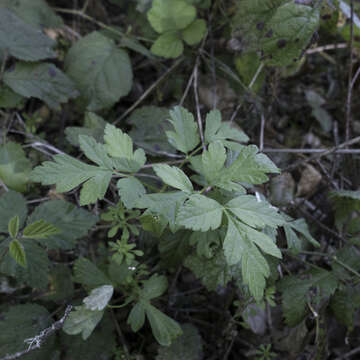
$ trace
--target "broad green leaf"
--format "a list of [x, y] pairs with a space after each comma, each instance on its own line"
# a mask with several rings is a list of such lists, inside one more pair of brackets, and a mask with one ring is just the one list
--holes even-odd
[[124, 178], [118, 180], [117, 185], [118, 190], [121, 200], [124, 204], [127, 209], [131, 209], [135, 207], [136, 202], [145, 194], [146, 194], [146, 190], [142, 183], [135, 177], [131, 176], [132, 177]]
[[[11, 306], [7, 309], [2, 308], [0, 324], [0, 357], [5, 358], [10, 354], [12, 355], [18, 352], [25, 351], [29, 348], [29, 344], [23, 340], [33, 338], [46, 328], [50, 326], [53, 322], [52, 316], [45, 307], [36, 304], [26, 303], [28, 304], [23, 304]], [[52, 358], [54, 349], [55, 337], [51, 336], [42, 343], [40, 348], [35, 351], [24, 356], [24, 359], [31, 360], [47, 360]]]
[[166, 153], [172, 153], [174, 149], [168, 142], [165, 132], [171, 128], [171, 124], [167, 120], [169, 117], [169, 111], [167, 108], [152, 106], [144, 106], [135, 110], [128, 119], [127, 122], [133, 126], [132, 130], [129, 133], [135, 144], [144, 149], [148, 153], [154, 156], [162, 156]]
[[112, 297], [114, 289], [112, 285], [103, 285], [92, 290], [90, 294], [90, 295], [83, 299], [83, 303], [85, 304], [85, 308], [92, 311], [97, 310], [104, 310], [107, 305]]
[[44, 185], [49, 185], [56, 184], [56, 188], [58, 192], [66, 192], [71, 190], [83, 183], [87, 184], [88, 180], [92, 182], [88, 185], [83, 187], [80, 193], [80, 205], [86, 205], [104, 197], [106, 191], [112, 175], [112, 171], [104, 168], [86, 164], [65, 154], [54, 155], [54, 161], [47, 161], [33, 170], [31, 177], [32, 181], [40, 182]]
[[222, 250], [216, 255], [209, 259], [195, 255], [190, 255], [186, 258], [184, 262], [184, 266], [188, 268], [193, 272], [196, 277], [200, 279], [203, 285], [210, 291], [216, 291], [220, 287], [225, 287], [228, 283], [233, 277], [238, 278], [240, 273], [239, 266], [229, 266], [224, 256]]
[[19, 216], [19, 227], [21, 228], [25, 221], [27, 214], [27, 209], [26, 200], [21, 194], [11, 190], [6, 192], [0, 196], [0, 233], [8, 233], [8, 224], [11, 219], [15, 216]]
[[159, 347], [157, 356], [155, 360], [199, 360], [203, 359], [203, 342], [198, 330], [194, 325], [188, 323], [181, 326], [183, 334], [174, 340], [169, 347]]
[[316, 288], [317, 296], [321, 297], [314, 301], [327, 300], [332, 295], [333, 295], [339, 284], [337, 279], [332, 271], [328, 271], [318, 268], [305, 273], [306, 277], [298, 275], [286, 276], [279, 282], [279, 289], [282, 293], [282, 298], [283, 310], [286, 322], [290, 326], [295, 326], [301, 322], [305, 317], [308, 308], [306, 304], [309, 300], [311, 304], [311, 289]]
[[229, 139], [227, 140], [233, 140], [241, 142], [247, 142], [249, 139], [247, 135], [243, 132], [237, 129], [236, 127], [232, 127], [229, 122], [222, 122], [222, 118], [221, 114], [219, 110], [212, 110], [206, 115], [204, 136], [206, 144], [217, 141], [222, 141], [225, 146], [228, 144], [223, 140]]
[[143, 326], [145, 322], [145, 310], [142, 302], [139, 302], [135, 304], [130, 312], [128, 317], [127, 322], [131, 327], [132, 331], [136, 332], [143, 327]]
[[159, 33], [163, 33], [169, 31], [174, 31], [184, 29], [194, 21], [196, 16], [196, 8], [182, 0], [174, 0], [170, 2], [166, 0], [153, 0], [152, 7], [147, 14], [148, 19], [152, 27]]
[[158, 37], [152, 46], [150, 50], [154, 55], [161, 56], [167, 58], [176, 58], [180, 56], [183, 52], [184, 48], [183, 42], [177, 32], [166, 32]]
[[260, 184], [265, 182], [269, 179], [266, 173], [271, 172], [275, 172], [275, 168], [271, 171], [270, 164], [265, 163], [265, 158], [261, 157], [259, 158], [258, 156], [263, 154], [257, 154], [258, 148], [254, 145], [250, 145], [248, 146], [244, 146], [233, 163], [227, 168], [223, 172], [220, 178], [220, 182], [236, 181], [245, 182], [252, 184]]
[[149, 301], [150, 300], [161, 296], [167, 290], [168, 284], [167, 277], [163, 275], [160, 275], [154, 274], [147, 280], [143, 282], [143, 288], [140, 295], [143, 298]]
[[203, 173], [206, 179], [211, 185], [215, 185], [217, 179], [220, 177], [221, 171], [223, 169], [226, 159], [226, 152], [224, 147], [220, 141], [209, 143], [208, 150], [203, 151], [202, 156], [202, 167]]
[[[48, 282], [48, 275], [50, 264], [47, 253], [43, 248], [39, 246], [33, 241], [24, 241], [21, 245], [23, 246], [26, 257], [26, 261], [27, 265], [26, 268], [20, 266], [8, 252], [2, 259], [0, 263], [0, 273], [2, 273], [15, 278], [21, 283], [23, 282], [33, 288], [46, 289]], [[3, 241], [0, 245], [0, 254], [4, 251], [7, 246], [7, 241]]]
[[0, 52], [4, 52], [19, 59], [27, 61], [34, 61], [56, 57], [56, 53], [51, 49], [55, 45], [55, 41], [51, 39], [36, 28], [26, 23], [10, 10], [4, 7], [0, 7]]
[[202, 19], [197, 19], [182, 31], [182, 36], [184, 41], [189, 45], [194, 45], [198, 44], [202, 40], [205, 35], [207, 30], [206, 21]]
[[41, 243], [51, 249], [55, 249], [59, 248], [64, 249], [72, 249], [76, 244], [76, 240], [87, 235], [89, 230], [96, 224], [98, 217], [89, 212], [84, 209], [76, 207], [74, 204], [60, 200], [54, 200], [45, 202], [37, 207], [33, 212], [28, 219], [28, 224], [37, 223], [40, 219], [56, 227], [61, 231], [42, 239]]
[[177, 105], [170, 113], [171, 118], [169, 120], [174, 127], [175, 131], [166, 131], [169, 143], [173, 146], [178, 150], [184, 153], [188, 153], [192, 150], [199, 144], [200, 140], [197, 129], [198, 127], [194, 120], [193, 115], [184, 108]]
[[166, 219], [169, 224], [171, 230], [174, 231], [176, 228], [176, 216], [180, 207], [181, 207], [187, 197], [186, 193], [180, 192], [173, 193], [164, 193], [146, 194], [139, 199], [136, 204], [136, 208], [147, 209], [154, 215], [162, 216]]
[[85, 135], [79, 135], [79, 142], [81, 150], [83, 151], [86, 157], [98, 165], [102, 167], [107, 169], [112, 170], [112, 161], [108, 155], [105, 147], [103, 144], [99, 143], [93, 138], [89, 136]]
[[225, 207], [238, 217], [241, 221], [250, 226], [260, 228], [264, 228], [266, 225], [272, 227], [276, 227], [283, 224], [284, 220], [282, 216], [278, 213], [276, 209], [264, 201], [258, 201], [256, 197], [251, 195], [242, 195], [233, 199], [226, 204]]
[[[15, 108], [19, 109], [24, 107], [24, 97], [19, 94], [15, 93], [14, 91], [4, 84], [0, 84], [0, 108], [7, 109], [11, 108]], [[1, 56], [0, 54], [0, 58], [1, 60]]]
[[146, 315], [150, 323], [151, 328], [154, 336], [158, 343], [163, 346], [170, 346], [173, 340], [182, 334], [181, 326], [175, 321], [159, 310], [157, 308], [146, 302], [144, 305]]
[[80, 283], [85, 286], [87, 286], [91, 288], [95, 288], [104, 285], [108, 285], [112, 283], [108, 278], [102, 271], [98, 269], [96, 265], [89, 260], [85, 258], [80, 258], [75, 261], [74, 268], [74, 281]]
[[76, 306], [74, 312], [73, 310], [65, 321], [63, 328], [64, 332], [70, 335], [82, 334], [82, 339], [85, 340], [91, 335], [95, 328], [102, 318], [105, 311], [91, 310], [86, 309], [85, 305], [80, 306]]
[[196, 246], [196, 252], [199, 257], [204, 257], [208, 259], [211, 259], [222, 245], [222, 237], [220, 232], [221, 228], [219, 232], [219, 230], [204, 232], [192, 232], [189, 240], [191, 245]]
[[121, 130], [110, 124], [107, 124], [105, 128], [104, 139], [106, 149], [109, 155], [117, 159], [116, 163], [114, 160], [114, 166], [118, 171], [136, 172], [145, 164], [146, 160], [145, 153], [143, 149], [137, 149], [134, 153], [133, 148], [133, 144], [132, 140], [129, 135], [125, 134]]
[[20, 144], [13, 142], [8, 142], [5, 144], [0, 146], [0, 180], [9, 188], [21, 192], [25, 192], [29, 181], [29, 175], [32, 168], [30, 160], [27, 159], [23, 150]]
[[80, 146], [79, 141], [79, 135], [87, 135], [92, 137], [98, 142], [103, 143], [104, 130], [107, 123], [103, 119], [103, 118], [94, 113], [90, 112], [86, 112], [84, 119], [84, 127], [67, 127], [65, 130], [66, 138], [72, 145], [76, 146]]
[[50, 291], [44, 294], [44, 301], [53, 301], [57, 303], [67, 303], [73, 298], [75, 289], [74, 282], [73, 284], [71, 270], [67, 264], [57, 264], [52, 267], [49, 273], [49, 287]]
[[81, 102], [90, 111], [97, 111], [102, 109], [111, 107], [122, 97], [126, 95], [130, 92], [132, 85], [132, 69], [129, 57], [126, 51], [118, 48], [112, 40], [95, 31], [78, 40], [70, 49], [67, 54], [65, 60], [65, 67], [67, 75], [75, 82], [81, 95]]
[[8, 224], [8, 232], [10, 236], [14, 239], [17, 237], [19, 230], [19, 221], [20, 223], [19, 217], [20, 216], [16, 215], [15, 216], [11, 218]]
[[12, 239], [9, 245], [9, 253], [11, 256], [16, 262], [16, 263], [25, 268], [27, 267], [26, 254], [23, 245], [16, 239]]
[[63, 24], [62, 18], [56, 15], [56, 14], [48, 4], [43, 0], [15, 0], [17, 1], [9, 0], [2, 0], [1, 5], [8, 8], [18, 16], [25, 22], [31, 25], [35, 26], [39, 28], [52, 28], [61, 27]]
[[58, 234], [58, 233], [62, 231], [60, 230], [55, 226], [43, 220], [38, 220], [26, 226], [23, 230], [23, 236], [21, 237], [27, 238], [38, 239], [42, 239], [50, 237], [50, 236]]
[[157, 164], [152, 167], [157, 175], [162, 179], [164, 183], [187, 193], [192, 193], [194, 190], [191, 182], [185, 173], [179, 168], [174, 166], [170, 166], [166, 164]]
[[267, 64], [278, 66], [285, 66], [291, 64], [299, 59], [303, 51], [309, 43], [319, 24], [319, 12], [318, 7], [313, 7], [289, 0], [240, 0], [238, 3], [238, 12], [233, 23], [234, 29], [239, 35], [243, 44], [243, 48], [249, 51], [261, 51], [262, 57]]
[[223, 208], [218, 202], [205, 196], [199, 194], [195, 194], [190, 196], [190, 197], [180, 209], [177, 215], [176, 223], [183, 226], [188, 229], [191, 229], [197, 231], [205, 231], [217, 229], [221, 224]]
[[78, 96], [78, 92], [75, 87], [74, 83], [59, 69], [55, 65], [48, 63], [33, 63], [17, 62], [14, 69], [6, 71], [4, 74], [4, 82], [15, 92], [27, 98], [34, 97], [43, 101], [50, 107], [57, 110], [60, 110], [60, 104], [67, 102], [70, 98], [74, 98]]

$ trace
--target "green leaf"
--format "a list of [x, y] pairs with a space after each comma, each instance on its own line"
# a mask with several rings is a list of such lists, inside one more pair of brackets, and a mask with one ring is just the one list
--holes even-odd
[[73, 310], [65, 321], [63, 328], [64, 332], [70, 335], [82, 334], [82, 339], [85, 340], [91, 335], [95, 328], [102, 318], [104, 311], [94, 311], [86, 309], [85, 305], [80, 306], [76, 306], [74, 312]]
[[97, 310], [102, 310], [106, 307], [113, 295], [113, 293], [114, 289], [112, 285], [104, 285], [93, 289], [90, 294], [90, 295], [83, 299], [83, 303], [85, 304], [85, 308], [92, 311]]
[[43, 220], [38, 220], [32, 223], [31, 223], [24, 228], [23, 233], [23, 238], [42, 239], [47, 238], [51, 236], [59, 233], [60, 231], [57, 227]]
[[[33, 338], [46, 328], [50, 326], [53, 321], [51, 315], [45, 307], [35, 304], [28, 303], [9, 307], [6, 311], [1, 311], [0, 330], [0, 356], [5, 357], [10, 354], [27, 350], [30, 345], [23, 340]], [[24, 358], [31, 360], [46, 360], [52, 358], [54, 347], [55, 337], [51, 336], [42, 343], [41, 347], [32, 353], [28, 354]]]
[[194, 325], [189, 323], [181, 326], [183, 334], [174, 340], [169, 347], [159, 347], [157, 356], [155, 360], [199, 360], [203, 359], [203, 342], [198, 330]]
[[170, 123], [174, 126], [175, 131], [167, 131], [166, 134], [168, 138], [169, 143], [173, 146], [178, 150], [184, 153], [187, 153], [194, 149], [199, 143], [200, 139], [197, 131], [198, 127], [194, 120], [193, 115], [184, 108], [179, 106], [175, 106], [170, 112], [171, 119], [169, 119]]
[[183, 52], [184, 48], [183, 42], [177, 32], [166, 32], [158, 37], [152, 46], [150, 50], [154, 55], [161, 56], [167, 58], [176, 58], [180, 56]]
[[205, 231], [217, 229], [221, 224], [223, 208], [218, 202], [205, 196], [197, 194], [195, 194], [190, 196], [190, 197], [180, 209], [177, 215], [176, 222], [178, 224], [184, 226], [188, 229], [191, 229], [197, 231]]
[[57, 303], [67, 303], [73, 298], [74, 294], [74, 284], [72, 278], [72, 274], [70, 269], [67, 264], [57, 264], [52, 267], [49, 273], [49, 287], [50, 291], [44, 296], [44, 301], [53, 301]]
[[83, 151], [86, 157], [101, 167], [106, 169], [111, 170], [113, 165], [112, 161], [108, 155], [105, 147], [103, 144], [99, 143], [92, 137], [85, 135], [79, 135], [79, 142], [81, 150]]
[[142, 302], [139, 302], [135, 304], [130, 312], [128, 317], [127, 322], [131, 327], [132, 331], [135, 332], [142, 328], [145, 322], [145, 310]]
[[272, 227], [276, 227], [283, 224], [284, 220], [282, 216], [278, 213], [276, 209], [264, 201], [258, 201], [256, 197], [251, 195], [241, 195], [229, 201], [225, 206], [228, 209], [234, 214], [243, 222], [250, 226], [260, 228], [264, 228], [266, 225]]
[[19, 0], [15, 1], [11, 0], [2, 0], [1, 5], [7, 7], [25, 22], [31, 25], [35, 26], [39, 28], [54, 28], [61, 27], [63, 24], [62, 18], [56, 15], [56, 14], [48, 4], [43, 0]]
[[184, 1], [180, 0], [174, 0], [170, 2], [166, 0], [153, 0], [152, 7], [147, 14], [148, 19], [152, 27], [159, 33], [163, 33], [168, 31], [184, 29], [194, 21], [196, 16], [196, 10], [194, 6], [188, 4]]
[[85, 258], [80, 258], [75, 261], [74, 268], [74, 281], [80, 283], [85, 286], [92, 288], [99, 287], [103, 285], [108, 285], [112, 283], [108, 278], [102, 271], [98, 269], [96, 265], [89, 260]]
[[173, 340], [182, 334], [181, 326], [175, 321], [159, 310], [157, 308], [146, 302], [143, 306], [144, 306], [147, 318], [148, 318], [154, 336], [158, 343], [163, 346], [170, 346]]
[[207, 31], [207, 28], [206, 21], [202, 19], [197, 19], [182, 31], [182, 36], [184, 41], [189, 45], [195, 45], [199, 43], [204, 37]]
[[[13, 91], [7, 86], [5, 84], [1, 84], [0, 87], [0, 107], [4, 109], [17, 108], [17, 109], [25, 107], [24, 106], [24, 97], [19, 94], [18, 94]], [[0, 54], [0, 58], [1, 60], [1, 56]]]
[[238, 266], [229, 266], [224, 256], [222, 250], [216, 254], [216, 255], [209, 259], [202, 257], [194, 255], [190, 255], [186, 258], [184, 262], [184, 266], [188, 268], [193, 272], [196, 277], [200, 279], [203, 285], [210, 291], [216, 291], [220, 287], [225, 287], [228, 283], [233, 277], [238, 278], [240, 272]]
[[9, 252], [11, 256], [16, 262], [16, 263], [25, 268], [27, 267], [26, 255], [25, 252], [24, 248], [21, 243], [16, 239], [14, 239], [10, 242], [9, 247]]
[[107, 189], [112, 176], [112, 171], [104, 168], [86, 164], [65, 154], [54, 155], [54, 161], [47, 161], [33, 170], [31, 177], [32, 181], [40, 182], [44, 185], [49, 185], [56, 184], [56, 188], [58, 192], [66, 192], [73, 189], [82, 183], [85, 183], [80, 193], [80, 205], [87, 205], [103, 198]]
[[149, 301], [150, 300], [161, 296], [167, 290], [168, 284], [167, 277], [163, 275], [160, 275], [154, 274], [147, 280], [143, 282], [143, 289], [142, 289], [140, 294], [141, 298], [145, 299]]
[[232, 127], [229, 122], [222, 122], [222, 118], [221, 114], [219, 110], [211, 110], [206, 117], [204, 137], [206, 143], [214, 142], [220, 140], [226, 147], [226, 142], [223, 141], [227, 139], [242, 142], [247, 142], [249, 139], [247, 135], [243, 132], [239, 130], [235, 127]]
[[22, 148], [20, 144], [13, 142], [8, 142], [5, 144], [0, 146], [0, 178], [3, 183], [9, 188], [21, 192], [25, 192], [29, 181], [29, 175], [32, 169], [31, 162], [26, 158], [25, 153]]
[[131, 177], [119, 179], [117, 183], [117, 186], [121, 200], [124, 204], [127, 209], [131, 209], [135, 207], [136, 202], [144, 195], [146, 194], [146, 190], [142, 183], [135, 177], [131, 176]]
[[59, 248], [64, 249], [70, 249], [74, 248], [76, 244], [76, 240], [87, 235], [89, 230], [96, 224], [98, 217], [89, 212], [84, 209], [76, 207], [74, 204], [60, 200], [54, 200], [45, 202], [37, 207], [33, 212], [28, 219], [28, 224], [35, 223], [41, 220], [53, 225], [61, 231], [41, 240], [41, 243], [51, 249], [55, 249]]
[[16, 215], [10, 219], [8, 225], [8, 231], [10, 236], [14, 239], [17, 237], [19, 230], [19, 217], [20, 216]]
[[55, 41], [51, 39], [36, 28], [26, 23], [11, 11], [4, 7], [0, 7], [0, 52], [4, 52], [19, 59], [27, 61], [34, 61], [56, 57], [56, 53], [51, 49], [55, 45]]
[[79, 40], [71, 47], [66, 56], [65, 61], [65, 68], [68, 75], [76, 84], [81, 94], [81, 102], [86, 106], [89, 111], [97, 111], [102, 109], [111, 107], [122, 97], [126, 95], [130, 92], [132, 85], [132, 69], [129, 57], [126, 51], [118, 48], [112, 40], [95, 31], [85, 36]]
[[0, 233], [8, 233], [8, 225], [11, 219], [15, 216], [19, 216], [19, 227], [22, 227], [25, 221], [27, 214], [27, 210], [26, 199], [20, 194], [14, 191], [10, 190], [11, 191], [6, 192], [0, 196]]
[[14, 69], [6, 71], [4, 74], [4, 82], [15, 92], [27, 98], [34, 97], [43, 101], [50, 107], [57, 110], [60, 110], [60, 104], [67, 102], [70, 98], [74, 98], [78, 96], [78, 92], [75, 88], [74, 83], [59, 69], [55, 65], [48, 63], [33, 63], [17, 62]]
[[157, 175], [162, 179], [164, 183], [187, 193], [192, 193], [194, 190], [191, 181], [183, 171], [177, 167], [173, 166], [170, 166], [166, 164], [157, 164], [152, 167]]
[[220, 141], [209, 143], [208, 150], [203, 151], [202, 156], [202, 170], [203, 174], [208, 182], [212, 185], [216, 185], [216, 181], [220, 176], [222, 168], [223, 169], [226, 159], [226, 152], [224, 147]]
[[165, 132], [171, 128], [171, 124], [167, 120], [169, 117], [169, 111], [167, 108], [152, 106], [143, 106], [132, 113], [127, 122], [133, 126], [133, 127], [129, 134], [136, 145], [142, 148], [148, 153], [154, 156], [161, 156], [165, 153], [170, 153], [173, 151], [173, 147], [168, 142]]
[[299, 59], [303, 51], [309, 43], [313, 34], [316, 30], [319, 24], [319, 12], [318, 7], [314, 8], [310, 6], [297, 3], [291, 0], [240, 0], [238, 3], [238, 12], [234, 20], [234, 30], [240, 34], [243, 44], [243, 48], [249, 51], [261, 51], [262, 57], [267, 64], [278, 66], [286, 66], [291, 64]]
[[257, 154], [258, 148], [254, 145], [250, 145], [248, 146], [244, 146], [233, 163], [227, 168], [223, 172], [220, 178], [220, 182], [237, 181], [242, 182], [246, 182], [250, 184], [260, 184], [266, 182], [268, 179], [266, 173], [271, 172], [278, 172], [278, 170], [275, 166], [272, 170], [270, 164], [266, 163], [264, 157], [260, 156], [261, 154]]

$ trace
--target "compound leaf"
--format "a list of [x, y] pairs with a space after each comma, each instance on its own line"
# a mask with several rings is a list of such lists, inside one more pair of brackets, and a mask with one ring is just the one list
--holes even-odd
[[124, 204], [127, 209], [132, 209], [135, 205], [138, 200], [145, 194], [146, 194], [146, 190], [142, 183], [138, 179], [134, 177], [129, 177], [127, 178], [123, 178], [117, 181], [117, 186], [118, 190], [121, 200]]
[[162, 295], [166, 290], [168, 286], [167, 276], [154, 274], [148, 280], [144, 281], [143, 288], [140, 295], [143, 298], [149, 301], [150, 300], [158, 297]]
[[70, 98], [74, 98], [78, 96], [78, 92], [75, 87], [74, 83], [59, 69], [55, 65], [48, 63], [33, 63], [17, 62], [14, 69], [9, 70], [4, 73], [4, 82], [15, 92], [27, 98], [34, 97], [44, 101], [48, 106], [56, 110], [60, 110], [60, 104], [67, 102]]
[[192, 114], [184, 108], [177, 105], [170, 113], [171, 118], [169, 120], [174, 127], [175, 131], [166, 131], [169, 143], [173, 146], [178, 150], [184, 153], [187, 153], [194, 149], [197, 144], [198, 146], [200, 139], [197, 131], [198, 127], [194, 120], [194, 118]]
[[193, 186], [190, 180], [183, 171], [179, 168], [174, 166], [170, 166], [166, 164], [157, 164], [152, 167], [157, 175], [162, 179], [164, 183], [187, 193], [190, 193], [194, 191]]
[[205, 35], [207, 30], [206, 21], [202, 19], [197, 19], [193, 22], [186, 28], [182, 31], [182, 36], [184, 41], [189, 45], [194, 45], [198, 44], [202, 40]]
[[140, 329], [141, 329], [145, 322], [145, 309], [142, 302], [139, 302], [135, 304], [130, 312], [128, 317], [127, 322], [131, 327], [132, 331], [136, 332]]
[[92, 290], [90, 294], [90, 295], [83, 299], [83, 303], [85, 304], [85, 308], [92, 311], [97, 310], [104, 310], [107, 305], [112, 297], [114, 289], [112, 285], [103, 285]]
[[81, 94], [81, 102], [86, 106], [89, 111], [97, 111], [102, 109], [111, 107], [122, 97], [126, 95], [130, 92], [132, 85], [132, 69], [129, 57], [126, 51], [118, 48], [112, 40], [95, 31], [78, 40], [70, 49], [67, 54], [65, 60], [65, 68], [68, 75], [76, 84]]
[[215, 185], [217, 179], [218, 179], [222, 169], [224, 166], [226, 159], [226, 151], [224, 147], [220, 141], [212, 142], [208, 145], [208, 150], [203, 151], [201, 159], [202, 159], [202, 171], [206, 179], [211, 185]]
[[217, 229], [221, 224], [223, 208], [221, 204], [214, 200], [205, 196], [199, 194], [195, 194], [190, 196], [190, 197], [180, 209], [177, 215], [176, 223], [183, 226], [188, 229], [191, 229], [197, 231], [205, 231]]
[[180, 56], [183, 52], [184, 48], [183, 42], [179, 36], [178, 32], [166, 32], [158, 37], [154, 43], [151, 48], [151, 52], [155, 55], [160, 56], [167, 58], [176, 58]]

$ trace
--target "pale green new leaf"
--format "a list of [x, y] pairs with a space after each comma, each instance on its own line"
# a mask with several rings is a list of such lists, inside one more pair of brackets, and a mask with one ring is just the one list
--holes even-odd
[[30, 160], [26, 159], [25, 153], [20, 144], [10, 141], [0, 146], [0, 180], [9, 188], [17, 191], [22, 192], [26, 191], [27, 185], [29, 181], [29, 176], [32, 168]]
[[225, 206], [228, 209], [234, 214], [243, 222], [253, 227], [260, 228], [264, 228], [266, 225], [272, 227], [276, 227], [283, 224], [284, 220], [282, 216], [278, 213], [276, 209], [266, 202], [264, 201], [258, 201], [256, 197], [251, 195], [241, 195], [229, 201]]
[[96, 310], [100, 311], [104, 309], [107, 305], [112, 297], [114, 289], [112, 285], [103, 285], [92, 290], [90, 294], [90, 295], [83, 299], [83, 303], [85, 304], [85, 308], [92, 311]]
[[184, 153], [187, 153], [194, 149], [199, 143], [200, 141], [199, 135], [197, 131], [198, 127], [194, 119], [193, 115], [184, 108], [177, 105], [170, 113], [171, 118], [169, 120], [174, 127], [175, 131], [166, 131], [169, 143], [173, 146], [178, 150]]
[[55, 65], [48, 63], [35, 63], [17, 62], [14, 69], [5, 72], [3, 79], [6, 85], [7, 85], [15, 92], [27, 98], [34, 97], [43, 101], [50, 107], [57, 110], [60, 110], [60, 104], [67, 102], [70, 98], [74, 98], [78, 96], [78, 92], [75, 87], [75, 84], [59, 69]]
[[319, 24], [319, 11], [318, 7], [314, 7], [289, 0], [240, 0], [238, 3], [238, 12], [234, 20], [234, 29], [241, 37], [242, 44], [244, 49], [250, 51], [260, 51], [264, 60], [268, 65], [285, 66], [291, 64], [299, 59], [302, 52], [309, 43], [313, 34], [316, 30]]
[[187, 193], [191, 193], [194, 191], [193, 186], [190, 180], [184, 172], [179, 168], [174, 166], [170, 166], [166, 164], [157, 164], [152, 167], [157, 175], [162, 179], [164, 183]]
[[142, 302], [137, 302], [133, 307], [130, 312], [128, 317], [127, 322], [130, 325], [133, 332], [137, 332], [138, 330], [142, 328], [145, 322], [145, 309]]
[[179, 36], [178, 32], [166, 32], [158, 37], [151, 47], [151, 51], [154, 55], [161, 56], [167, 58], [176, 58], [180, 56], [183, 52], [184, 48], [183, 42]]
[[202, 159], [202, 172], [206, 179], [211, 185], [215, 185], [217, 179], [220, 177], [221, 171], [223, 169], [226, 159], [226, 152], [224, 147], [220, 141], [212, 142], [208, 145], [208, 150], [203, 151], [201, 159]]
[[167, 276], [161, 275], [153, 274], [148, 280], [144, 281], [143, 285], [143, 289], [141, 291], [141, 297], [149, 301], [150, 300], [158, 297], [162, 295], [166, 290], [168, 286]]
[[19, 216], [19, 227], [22, 227], [25, 221], [27, 214], [27, 207], [25, 198], [21, 194], [11, 190], [1, 195], [0, 200], [0, 233], [8, 233], [8, 225], [11, 219], [15, 216]]
[[197, 231], [205, 231], [217, 229], [221, 224], [223, 208], [221, 204], [214, 200], [205, 196], [199, 194], [195, 194], [190, 196], [183, 206], [181, 206], [177, 215], [176, 219], [176, 223], [183, 226], [188, 229], [191, 229]]
[[128, 94], [131, 90], [133, 77], [131, 63], [128, 55], [126, 51], [117, 47], [113, 41], [96, 31], [95, 31], [79, 39], [70, 49], [67, 54], [65, 60], [65, 67], [67, 75], [75, 82], [81, 95], [81, 102], [90, 111], [97, 111], [102, 109], [111, 107], [122, 97]]
[[196, 8], [182, 0], [174, 0], [170, 1], [166, 0], [154, 0], [151, 8], [147, 15], [149, 21], [152, 27], [159, 33], [163, 33], [168, 31], [172, 31], [181, 30], [185, 28], [189, 25], [195, 20], [196, 14]]
[[148, 302], [144, 302], [144, 306], [147, 318], [148, 318], [154, 336], [158, 343], [163, 346], [170, 346], [172, 341], [183, 333], [182, 332], [180, 325], [175, 321], [159, 310]]
[[20, 216], [16, 215], [15, 216], [11, 218], [8, 224], [8, 232], [10, 236], [14, 239], [17, 237], [19, 229], [19, 217]]
[[54, 161], [47, 161], [34, 169], [31, 175], [31, 179], [34, 181], [40, 182], [44, 185], [49, 185], [56, 184], [56, 188], [58, 192], [68, 192], [84, 182], [91, 180], [90, 184], [83, 187], [80, 194], [80, 205], [86, 205], [104, 197], [107, 188], [112, 176], [112, 171], [108, 169], [86, 164], [65, 154], [54, 155]]
[[37, 28], [26, 23], [11, 11], [4, 7], [0, 7], [0, 52], [6, 52], [10, 55], [22, 60], [29, 61], [34, 61], [56, 57], [56, 53], [51, 49], [55, 45], [55, 41], [51, 39], [43, 33]]
[[25, 268], [27, 267], [26, 254], [23, 245], [16, 239], [14, 239], [10, 242], [9, 247], [9, 252], [11, 256], [16, 262], [16, 263]]
[[135, 177], [131, 176], [132, 177], [124, 178], [118, 180], [117, 185], [118, 190], [121, 200], [124, 204], [127, 209], [131, 209], [135, 207], [136, 202], [145, 194], [146, 194], [146, 190], [142, 183]]
[[83, 305], [81, 306], [76, 306], [74, 312], [73, 310], [65, 321], [63, 328], [64, 332], [70, 335], [82, 334], [83, 340], [86, 340], [91, 334], [94, 330], [98, 323], [99, 323], [103, 316], [104, 311], [93, 310], [89, 310]]
[[40, 239], [44, 239], [57, 234], [62, 231], [61, 230], [52, 224], [47, 222], [43, 220], [38, 220], [34, 222], [29, 224], [24, 228], [23, 233], [23, 237], [25, 238]]
[[202, 19], [196, 19], [196, 20], [183, 30], [182, 33], [183, 40], [189, 45], [194, 45], [198, 44], [202, 40], [206, 33], [207, 29], [206, 21]]

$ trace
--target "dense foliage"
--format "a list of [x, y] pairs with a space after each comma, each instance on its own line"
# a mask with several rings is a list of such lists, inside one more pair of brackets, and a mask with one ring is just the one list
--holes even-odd
[[356, 354], [359, 323], [356, 315], [360, 306], [359, 218], [360, 202], [357, 160], [360, 126], [355, 117], [358, 69], [360, 21], [356, 14], [360, 7], [352, 1], [324, 0], [158, 0], [108, 1], [4, 0], [0, 2], [0, 354], [0, 359], [174, 359], [183, 360], [248, 358], [253, 359], [327, 359]]

